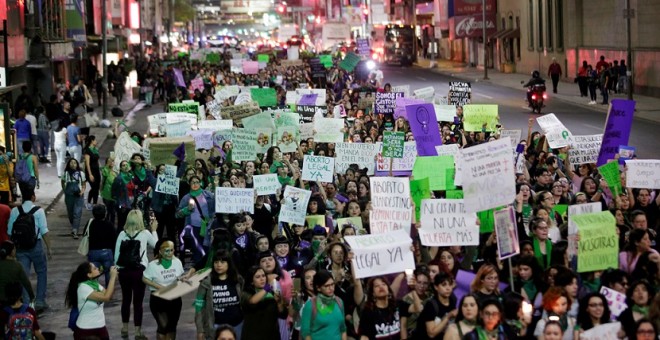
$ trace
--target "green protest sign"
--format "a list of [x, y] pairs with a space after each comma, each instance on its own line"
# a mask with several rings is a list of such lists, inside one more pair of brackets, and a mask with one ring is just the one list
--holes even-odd
[[168, 106], [169, 112], [182, 112], [193, 113], [197, 116], [199, 109], [199, 103], [197, 102], [194, 102], [190, 103], [170, 103]]
[[333, 64], [332, 56], [330, 55], [325, 54], [319, 56], [320, 63], [324, 65], [325, 68], [331, 68]]
[[618, 237], [616, 231], [616, 219], [608, 210], [603, 212], [583, 214], [571, 216], [571, 220], [577, 225], [580, 239], [578, 242], [578, 251], [577, 256], [578, 260], [577, 269], [578, 273], [618, 268], [618, 250], [619, 252]]
[[403, 158], [404, 142], [405, 136], [404, 132], [398, 132], [384, 131], [383, 136], [383, 143], [382, 156], [392, 158]]
[[464, 197], [463, 191], [461, 190], [447, 190], [446, 193], [446, 198], [449, 199], [463, 199]]
[[495, 209], [488, 209], [488, 210], [477, 212], [477, 216], [480, 222], [480, 233], [489, 233], [494, 231], [494, 213]]
[[359, 62], [361, 60], [359, 56], [351, 52], [347, 54], [341, 62], [340, 61], [339, 67], [349, 72], [352, 72]]
[[275, 116], [274, 118], [275, 126], [279, 128], [279, 127], [288, 126], [299, 126], [300, 122], [300, 117], [298, 113], [294, 112], [278, 112]]
[[622, 192], [622, 186], [619, 168], [618, 162], [614, 161], [605, 164], [599, 167], [598, 166], [598, 170], [607, 183], [614, 197], [618, 197]]
[[257, 61], [259, 62], [263, 62], [268, 63], [269, 61], [269, 55], [265, 54], [259, 54], [257, 57]]
[[305, 221], [306, 221], [310, 229], [312, 229], [317, 225], [319, 225], [326, 228], [326, 224], [325, 215], [309, 215], [305, 217]]
[[422, 199], [426, 199], [431, 197], [430, 193], [429, 180], [428, 178], [425, 178], [417, 180], [410, 180], [410, 188], [411, 196], [415, 204], [416, 220], [419, 221], [420, 219], [420, 214], [422, 203]]
[[219, 54], [217, 53], [208, 53], [210, 54], [206, 54], [206, 61], [212, 64], [219, 64], [221, 59]]
[[487, 124], [485, 128], [488, 131], [493, 132], [497, 130], [496, 124], [497, 126], [499, 124], [498, 105], [470, 104], [463, 106], [464, 127], [465, 131], [481, 131], [485, 122]]
[[431, 191], [432, 190], [443, 190], [454, 189], [455, 187], [453, 180], [453, 172], [450, 177], [448, 170], [454, 170], [454, 163], [453, 156], [432, 156], [420, 157], [418, 156], [415, 161], [412, 174], [415, 179], [419, 179], [428, 178]]
[[566, 204], [556, 204], [551, 211], [559, 213], [562, 218], [562, 219], [566, 220], [567, 219], [567, 215], [568, 205]]
[[277, 105], [277, 101], [276, 92], [274, 88], [250, 88], [252, 99], [259, 104], [260, 107], [268, 107]]

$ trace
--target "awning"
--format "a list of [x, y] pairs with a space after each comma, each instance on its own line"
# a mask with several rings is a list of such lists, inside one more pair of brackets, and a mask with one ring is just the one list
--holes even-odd
[[520, 39], [520, 29], [518, 28], [510, 30], [507, 33], [499, 37], [499, 39]]
[[498, 31], [492, 34], [487, 38], [490, 39], [499, 39], [502, 35], [506, 34], [510, 31], [512, 30], [508, 29], [504, 29], [499, 31]]
[[0, 88], [0, 95], [4, 95], [4, 94], [20, 88], [21, 87], [26, 85], [26, 83], [19, 83], [21, 84], [11, 85]]

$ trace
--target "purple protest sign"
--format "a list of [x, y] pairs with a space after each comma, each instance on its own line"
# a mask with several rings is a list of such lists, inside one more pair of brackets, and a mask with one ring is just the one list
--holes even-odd
[[607, 163], [609, 159], [614, 159], [619, 150], [619, 145], [628, 145], [635, 107], [636, 102], [632, 100], [614, 99], [611, 102], [606, 121], [605, 130], [603, 136], [598, 158], [597, 167]]
[[396, 106], [395, 107], [394, 114], [394, 118], [397, 119], [398, 117], [402, 117], [407, 119], [406, 113], [406, 109], [405, 108], [407, 105], [422, 104], [424, 103], [424, 101], [419, 99], [400, 97], [397, 97], [395, 101]]
[[[457, 299], [457, 308], [460, 302], [461, 298], [469, 293], [471, 289], [470, 286], [477, 274], [470, 272], [462, 270], [458, 270], [455, 280], [456, 282], [456, 286], [454, 290], [454, 294]], [[501, 292], [508, 287], [508, 284], [500, 282], [499, 287], [500, 292]]]
[[437, 156], [437, 152], [434, 146], [442, 145], [442, 142], [434, 109], [433, 104], [426, 103], [424, 104], [417, 104], [405, 106], [409, 124], [415, 138], [418, 156]]
[[315, 94], [303, 94], [299, 100], [297, 104], [297, 105], [308, 106], [312, 106], [316, 105], [316, 102], [318, 94], [313, 93]]
[[178, 87], [186, 87], [184, 79], [182, 73], [181, 69], [175, 68], [173, 68], [174, 74], [174, 78], [175, 82]]

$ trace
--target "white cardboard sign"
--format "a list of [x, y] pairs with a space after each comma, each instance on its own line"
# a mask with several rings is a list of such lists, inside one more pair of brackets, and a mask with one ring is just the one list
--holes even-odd
[[227, 213], [232, 214], [244, 212], [254, 213], [254, 189], [250, 188], [237, 188], [217, 187], [215, 193], [215, 211], [218, 213]]
[[355, 271], [354, 276], [359, 279], [362, 278], [403, 272], [407, 269], [411, 269], [415, 268], [413, 253], [410, 248], [412, 241], [409, 235], [403, 230], [397, 230], [390, 233], [373, 235], [347, 236], [345, 241], [349, 244], [354, 255], [352, 262]]
[[423, 246], [467, 246], [479, 244], [479, 227], [477, 224], [477, 217], [476, 213], [466, 213], [465, 208], [464, 200], [460, 199], [423, 199], [420, 214], [421, 227], [419, 230], [420, 239]]

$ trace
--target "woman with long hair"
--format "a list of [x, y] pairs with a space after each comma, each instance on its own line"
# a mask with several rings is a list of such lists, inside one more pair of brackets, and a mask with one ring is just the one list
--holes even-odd
[[155, 295], [153, 293], [160, 289], [170, 285], [178, 280], [184, 272], [183, 266], [180, 260], [174, 256], [175, 247], [173, 242], [167, 239], [160, 239], [156, 244], [154, 250], [154, 260], [149, 263], [143, 274], [142, 281], [148, 286], [151, 293], [149, 305], [152, 314], [157, 324], [157, 338], [160, 340], [172, 340], [176, 338], [176, 330], [181, 312], [182, 305], [182, 301], [181, 297], [171, 300], [166, 300]]
[[[150, 232], [145, 229], [141, 210], [134, 209], [128, 213], [125, 226], [123, 231], [119, 233], [115, 247], [115, 263], [120, 268], [119, 273], [119, 280], [122, 292], [122, 300], [121, 311], [122, 325], [121, 334], [123, 338], [128, 337], [128, 326], [130, 318], [130, 308], [132, 303], [134, 312], [135, 338], [138, 340], [145, 340], [146, 338], [142, 333], [141, 329], [143, 314], [143, 302], [145, 291], [145, 284], [142, 279], [144, 271], [148, 264], [147, 247], [154, 248], [158, 240], [157, 229], [157, 223], [154, 219], [150, 227]], [[136, 252], [141, 254], [139, 260], [130, 255]], [[139, 244], [135, 243], [137, 240]]]
[[145, 224], [149, 223], [149, 215], [151, 200], [151, 192], [156, 183], [154, 178], [152, 172], [147, 170], [145, 157], [140, 153], [134, 153], [131, 157], [130, 163], [133, 176], [132, 180], [134, 185], [134, 192], [132, 206], [133, 209], [138, 209], [142, 211]]
[[[220, 249], [213, 254], [212, 258], [213, 262], [213, 266], [211, 274], [201, 281], [197, 293], [194, 305], [195, 307], [195, 321], [198, 339], [210, 339], [220, 324], [228, 324], [235, 330], [237, 338], [241, 337], [243, 325], [243, 314], [240, 304], [243, 285], [243, 280], [233, 262], [231, 257], [231, 253], [224, 249]], [[214, 293], [222, 293], [222, 299], [214, 299]]]
[[314, 288], [314, 278], [316, 274], [316, 268], [305, 268], [302, 274], [302, 284], [300, 291], [293, 291], [294, 296], [290, 308], [290, 314], [293, 318], [292, 339], [300, 339], [300, 334], [302, 319], [302, 309], [308, 300], [317, 295]]
[[[283, 301], [288, 304], [291, 301], [293, 288], [293, 281], [290, 274], [285, 270], [282, 269], [279, 263], [275, 258], [274, 254], [270, 252], [264, 252], [259, 254], [258, 265], [263, 269], [267, 276], [267, 282], [281, 293]], [[288, 322], [287, 322], [286, 317], [279, 319], [279, 327], [282, 340], [289, 338]]]
[[61, 184], [64, 192], [68, 218], [71, 226], [71, 234], [74, 239], [78, 239], [78, 235], [83, 206], [83, 200], [85, 189], [85, 176], [80, 167], [78, 162], [74, 157], [68, 160], [66, 170], [61, 180]]
[[422, 266], [418, 266], [413, 272], [414, 279], [412, 283], [413, 285], [411, 291], [403, 297], [403, 301], [409, 304], [408, 313], [404, 327], [406, 327], [408, 333], [408, 337], [412, 337], [417, 326], [418, 319], [425, 305], [433, 296], [432, 280], [426, 267]]
[[20, 282], [22, 286], [28, 293], [30, 301], [34, 300], [35, 295], [30, 282], [21, 264], [16, 259], [16, 248], [12, 241], [6, 240], [0, 244], [0, 271], [3, 275], [0, 275], [0, 305], [4, 306], [8, 302], [6, 294], [4, 289], [7, 284], [13, 282]]
[[202, 189], [200, 178], [193, 174], [189, 180], [191, 191], [182, 198], [177, 209], [176, 216], [185, 219], [184, 225], [184, 229], [179, 235], [181, 247], [185, 244], [183, 239], [187, 235], [191, 237], [194, 243], [193, 254], [192, 259], [194, 263], [198, 262], [205, 254], [204, 243], [206, 237], [212, 223], [212, 219], [215, 215], [215, 203], [214, 194]]
[[620, 337], [626, 336], [630, 339], [634, 339], [635, 331], [634, 325], [641, 320], [649, 317], [649, 309], [652, 303], [655, 292], [650, 283], [644, 280], [640, 280], [632, 283], [628, 288], [626, 294], [627, 298], [626, 302], [629, 307], [621, 313], [618, 318], [622, 326], [622, 332], [620, 332]]
[[[167, 232], [167, 238], [176, 242], [178, 237], [177, 232], [177, 220], [175, 216], [177, 206], [178, 206], [178, 195], [157, 192], [154, 190], [152, 194], [152, 199], [151, 206], [159, 226], [158, 233], [159, 238], [163, 237], [164, 233]], [[158, 164], [154, 171], [154, 178], [158, 178], [160, 176], [164, 176], [166, 168], [165, 164]]]
[[479, 321], [475, 327], [474, 330], [467, 334], [462, 338], [465, 340], [507, 340], [508, 338], [502, 323], [504, 314], [502, 305], [497, 299], [489, 298], [481, 302], [480, 316]]
[[335, 282], [331, 273], [325, 270], [321, 270], [314, 275], [313, 282], [315, 295], [305, 303], [302, 312], [301, 339], [336, 339], [347, 340], [347, 330], [344, 318], [344, 306], [342, 300], [334, 294], [335, 286]]
[[133, 182], [133, 174], [131, 170], [129, 162], [124, 160], [120, 162], [119, 173], [113, 182], [111, 191], [112, 195], [115, 199], [115, 204], [117, 215], [117, 231], [121, 233], [126, 223], [128, 213], [131, 212], [133, 200], [135, 193], [135, 185]]
[[98, 279], [102, 274], [96, 266], [89, 262], [84, 262], [78, 266], [76, 270], [72, 274], [66, 291], [65, 304], [68, 308], [77, 308], [79, 314], [75, 323], [76, 327], [74, 331], [74, 339], [79, 340], [92, 338], [105, 340], [110, 338], [106, 327], [105, 316], [103, 311], [104, 303], [110, 301], [114, 292], [116, 279], [118, 274], [116, 266], [109, 268], [110, 274], [110, 279], [107, 290], [99, 284]]
[[[527, 302], [536, 305], [535, 307], [540, 308], [540, 301], [538, 298], [545, 290], [547, 286], [543, 278], [544, 273], [535, 257], [527, 255], [525, 256], [521, 256], [518, 260], [518, 275], [515, 281], [514, 287], [518, 288], [517, 292], [523, 296]], [[539, 302], [538, 305], [534, 302]]]
[[536, 325], [534, 333], [538, 340], [543, 340], [543, 332], [548, 321], [555, 320], [559, 321], [562, 330], [564, 334], [563, 340], [572, 340], [574, 335], [572, 331], [575, 325], [575, 320], [567, 314], [570, 309], [571, 299], [567, 292], [563, 288], [557, 287], [551, 287], [543, 296], [543, 306], [544, 312], [543, 316]]
[[368, 279], [366, 286], [366, 292], [363, 290], [361, 281], [355, 277], [354, 282], [354, 301], [358, 306], [363, 305], [361, 312], [359, 328], [360, 340], [389, 339], [389, 340], [400, 339], [405, 333], [405, 328], [401, 326], [400, 313], [400, 306], [397, 302], [387, 279], [382, 276], [378, 276]]
[[658, 252], [651, 248], [651, 240], [647, 231], [642, 229], [633, 229], [628, 236], [628, 242], [623, 252], [619, 253], [619, 268], [629, 274], [633, 272], [641, 255], [647, 252], [652, 252], [656, 253]]
[[532, 242], [534, 251], [534, 255], [542, 269], [545, 270], [551, 265], [552, 243], [548, 235], [548, 225], [544, 219], [540, 218], [534, 218], [530, 223], [530, 230], [532, 234]]
[[463, 339], [463, 336], [473, 331], [477, 324], [479, 313], [479, 306], [476, 295], [468, 294], [463, 296], [460, 301], [457, 315], [453, 323], [448, 326], [443, 339], [446, 340]]
[[118, 174], [114, 170], [114, 164], [115, 160], [113, 157], [109, 157], [106, 159], [105, 166], [101, 170], [101, 179], [100, 187], [101, 185], [101, 190], [100, 194], [107, 209], [107, 219], [114, 227], [116, 220], [116, 206], [115, 199], [112, 194], [112, 186]]
[[88, 135], [85, 142], [85, 147], [83, 151], [84, 162], [85, 166], [86, 178], [90, 185], [90, 191], [87, 198], [87, 210], [91, 210], [93, 205], [97, 205], [101, 181], [101, 172], [99, 159], [98, 141], [94, 135]]
[[629, 338], [631, 340], [654, 340], [658, 339], [658, 327], [650, 320], [645, 318], [637, 321], [634, 325], [634, 336]]
[[253, 266], [248, 271], [248, 279], [241, 297], [241, 307], [244, 314], [244, 323], [241, 338], [245, 340], [258, 339], [281, 339], [279, 318], [287, 316], [286, 302], [282, 294], [281, 290], [268, 283], [267, 274], [261, 267]]
[[499, 274], [497, 269], [494, 265], [488, 264], [484, 264], [478, 270], [475, 277], [470, 285], [471, 293], [475, 294], [478, 298], [478, 302], [482, 302], [489, 298], [494, 298], [499, 300], [502, 297], [499, 289]]
[[[53, 147], [55, 151], [56, 162], [56, 166], [58, 178], [61, 178], [64, 174], [66, 166], [67, 140], [67, 130], [60, 124], [53, 130]], [[64, 103], [63, 106], [68, 106], [68, 103]]]
[[595, 292], [587, 294], [580, 302], [575, 331], [574, 338], [579, 339], [581, 333], [597, 326], [610, 322], [611, 313], [609, 308], [607, 299], [600, 293]]
[[116, 232], [115, 227], [106, 220], [106, 206], [98, 204], [94, 206], [92, 210], [93, 218], [87, 223], [88, 247], [88, 251], [87, 260], [95, 265], [105, 273], [105, 284], [109, 285], [109, 268], [114, 265], [114, 259], [113, 252], [116, 242]]

